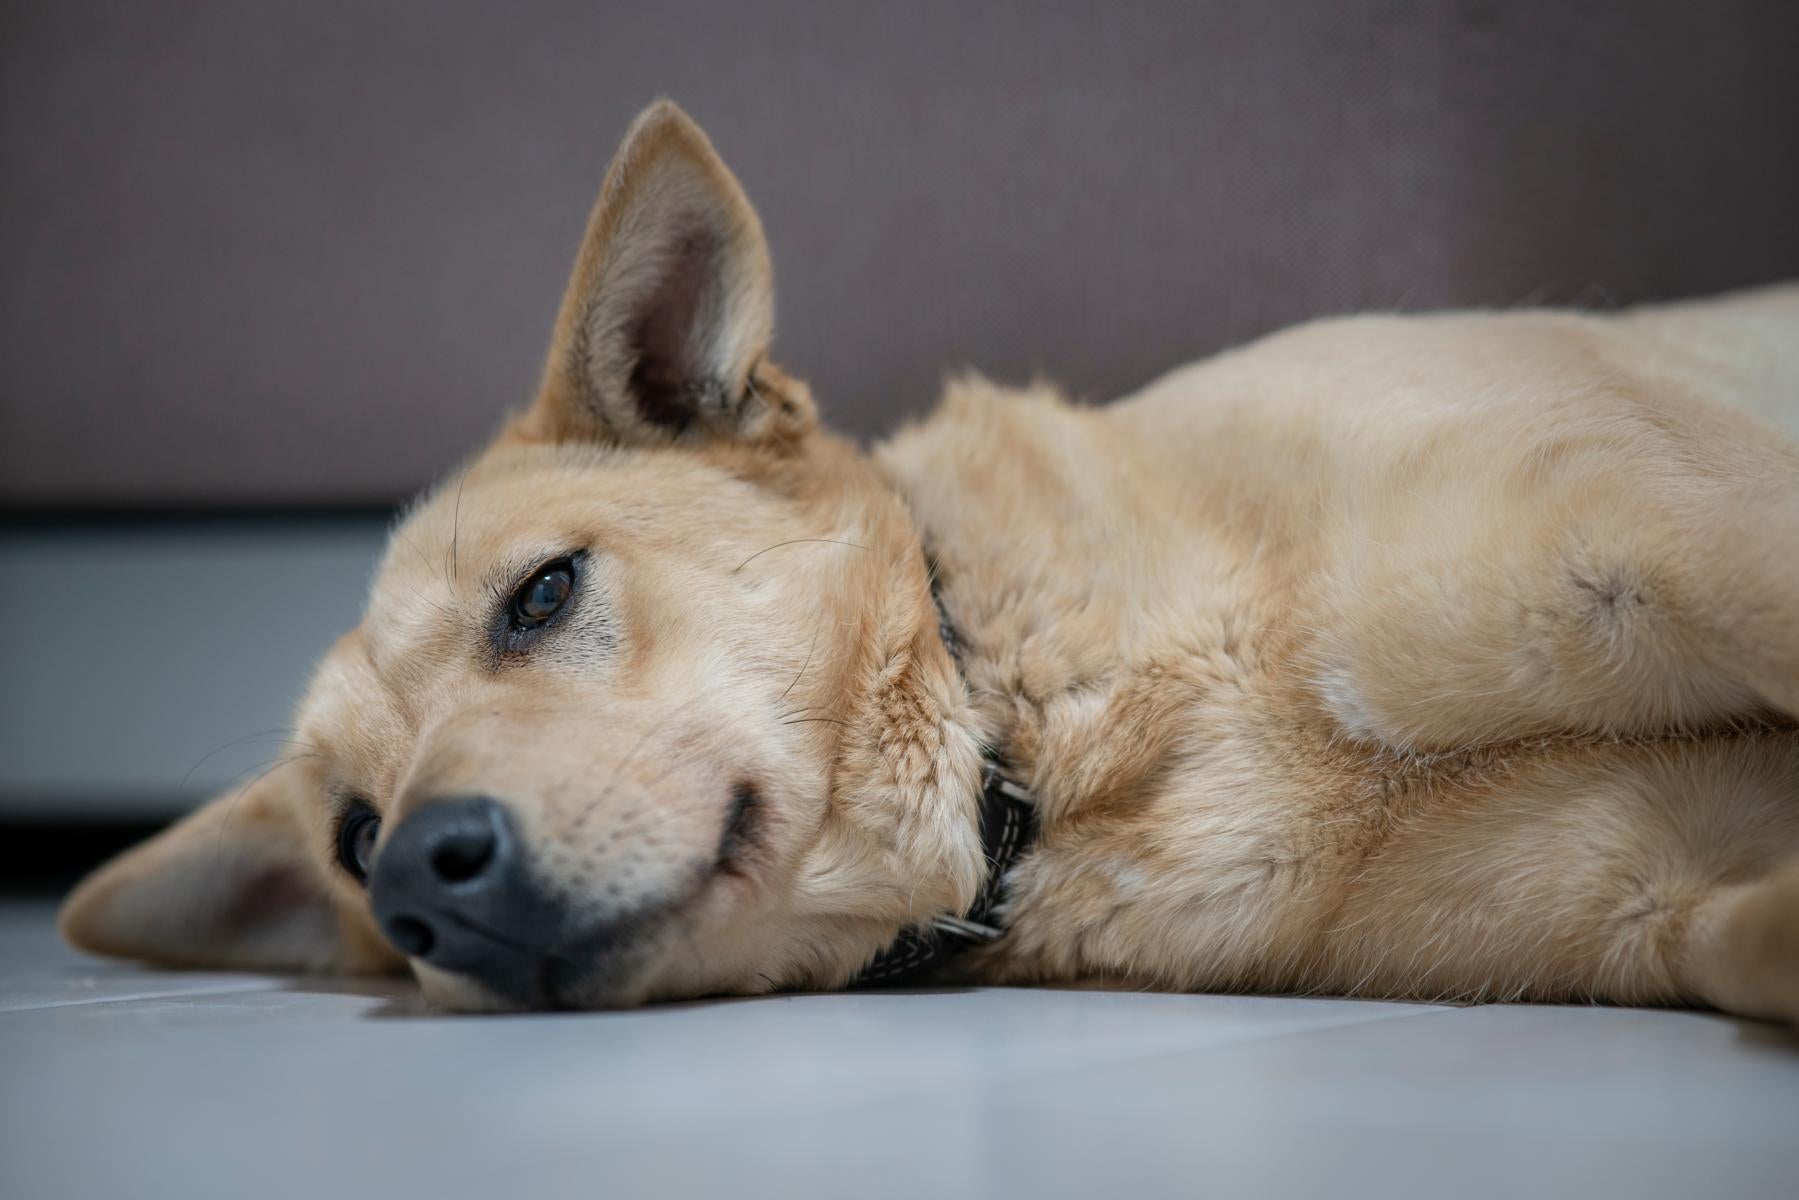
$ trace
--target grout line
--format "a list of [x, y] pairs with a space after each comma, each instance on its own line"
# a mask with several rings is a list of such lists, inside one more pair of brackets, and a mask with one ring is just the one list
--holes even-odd
[[57, 1008], [68, 1008], [154, 1000], [172, 1000], [186, 998], [246, 994], [280, 989], [280, 983], [256, 980], [237, 986], [213, 986], [177, 991], [150, 991], [111, 996], [98, 996], [73, 999], [10, 1003], [0, 1000], [0, 1016], [16, 1013], [34, 1012]]

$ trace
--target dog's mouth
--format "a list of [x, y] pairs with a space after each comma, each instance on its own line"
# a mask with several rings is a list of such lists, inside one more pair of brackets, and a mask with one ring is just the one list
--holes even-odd
[[745, 873], [748, 856], [753, 852], [762, 819], [762, 801], [760, 793], [753, 782], [745, 780], [735, 785], [715, 858], [714, 870], [720, 874], [741, 875]]
[[570, 1011], [578, 1007], [571, 999], [571, 991], [584, 979], [585, 971], [561, 956], [546, 957], [540, 968], [537, 984], [536, 1003], [533, 1007], [552, 1012]]
[[[580, 940], [560, 950], [543, 955], [537, 966], [531, 991], [505, 997], [523, 1008], [550, 1011], [571, 1011], [599, 1006], [594, 997], [617, 995], [636, 974], [649, 952], [654, 935], [647, 928], [635, 934], [610, 928], [595, 937]], [[645, 926], [660, 920], [660, 914], [643, 921]]]
[[[450, 973], [474, 985], [502, 1006], [521, 1010], [564, 1011], [610, 1006], [627, 994], [683, 913], [691, 896], [681, 896], [666, 902], [648, 902], [621, 918], [610, 919], [590, 929], [562, 936], [549, 945], [527, 945], [516, 941], [495, 939], [498, 952], [511, 961], [501, 969]], [[452, 992], [450, 1004], [459, 1006]]]

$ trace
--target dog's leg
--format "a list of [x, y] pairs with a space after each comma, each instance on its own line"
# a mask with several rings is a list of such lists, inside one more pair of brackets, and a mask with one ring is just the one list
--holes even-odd
[[1708, 1004], [1746, 1015], [1799, 1020], [1799, 734], [1767, 732], [1674, 742], [1576, 747], [1444, 795], [1403, 822], [1343, 881], [1342, 900], [1321, 934], [1320, 976], [1291, 982], [1324, 990], [1466, 999], [1596, 1000], [1645, 1004]]
[[[1707, 608], [1698, 623], [1717, 661], [1774, 708], [1799, 719], [1799, 286], [1790, 284], [1738, 292], [1708, 300], [1639, 309], [1620, 318], [1633, 340], [1632, 358], [1640, 370], [1657, 375], [1670, 390], [1705, 396], [1734, 411], [1702, 422], [1702, 428], [1676, 431], [1703, 451], [1724, 456], [1709, 474], [1678, 480], [1683, 494], [1668, 506], [1687, 515], [1692, 570], [1702, 581], [1693, 598]], [[1772, 427], [1774, 437], [1755, 435]], [[1755, 414], [1746, 425], [1741, 414]]]
[[1410, 750], [1441, 751], [1559, 732], [1619, 735], [1696, 729], [1771, 712], [1799, 719], [1799, 448], [1753, 418], [1718, 406], [1662, 406], [1628, 395], [1591, 406], [1516, 443], [1433, 467], [1398, 487], [1371, 480], [1336, 532], [1332, 562], [1320, 578], [1310, 668], [1318, 696], [1350, 736]]
[[1799, 1023], [1799, 860], [1770, 876], [1718, 889], [1697, 911], [1686, 967], [1695, 989], [1705, 1000], [1726, 1011]]

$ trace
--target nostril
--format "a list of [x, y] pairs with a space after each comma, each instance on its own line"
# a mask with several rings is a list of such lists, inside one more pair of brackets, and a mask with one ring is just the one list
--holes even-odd
[[508, 933], [533, 918], [535, 891], [518, 855], [505, 810], [491, 798], [473, 795], [425, 802], [388, 832], [369, 875], [369, 897], [376, 920], [387, 941], [409, 958], [446, 970], [480, 974], [495, 959], [512, 953]]
[[428, 925], [414, 917], [401, 915], [391, 918], [385, 923], [385, 930], [391, 942], [404, 954], [410, 957], [423, 957], [429, 954], [435, 945], [435, 935]]
[[466, 882], [482, 873], [494, 857], [495, 838], [491, 828], [463, 828], [449, 831], [431, 848], [430, 865], [435, 875], [445, 882], [454, 883]]

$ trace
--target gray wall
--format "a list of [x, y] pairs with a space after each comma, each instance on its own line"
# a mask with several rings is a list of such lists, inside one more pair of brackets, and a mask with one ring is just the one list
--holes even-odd
[[1292, 320], [1350, 308], [1621, 300], [1709, 290], [1799, 273], [1799, 5], [1738, 0], [1679, 3], [1046, 3], [577, 3], [114, 3], [65, 0], [0, 9], [0, 504], [31, 507], [388, 501], [440, 472], [529, 394], [567, 263], [611, 148], [638, 106], [662, 92], [678, 98], [707, 126], [765, 213], [781, 281], [780, 357], [813, 382], [829, 417], [863, 434], [928, 403], [945, 368], [970, 363], [1007, 378], [1042, 370], [1090, 397], [1115, 395], [1171, 365]]
[[4, 672], [0, 677], [0, 822], [103, 820], [168, 816], [304, 748], [289, 740], [291, 711], [318, 657], [356, 620], [386, 526], [381, 517], [199, 522], [0, 528], [0, 627], [8, 630]]
[[357, 611], [382, 521], [71, 524], [63, 510], [389, 503], [446, 468], [529, 395], [567, 264], [610, 151], [639, 105], [673, 94], [706, 124], [764, 212], [781, 280], [781, 359], [812, 380], [829, 418], [867, 435], [930, 403], [944, 370], [969, 363], [1006, 378], [1044, 371], [1091, 398], [1112, 396], [1177, 363], [1300, 318], [1350, 309], [1555, 301], [1606, 304], [1799, 276], [1799, 5], [1732, 0], [1684, 3], [1120, 2], [497, 4], [61, 0], [0, 5], [0, 508], [51, 514], [0, 530], [0, 620], [11, 640], [0, 684], [0, 819], [171, 812], [282, 752], [273, 738], [313, 659]]

